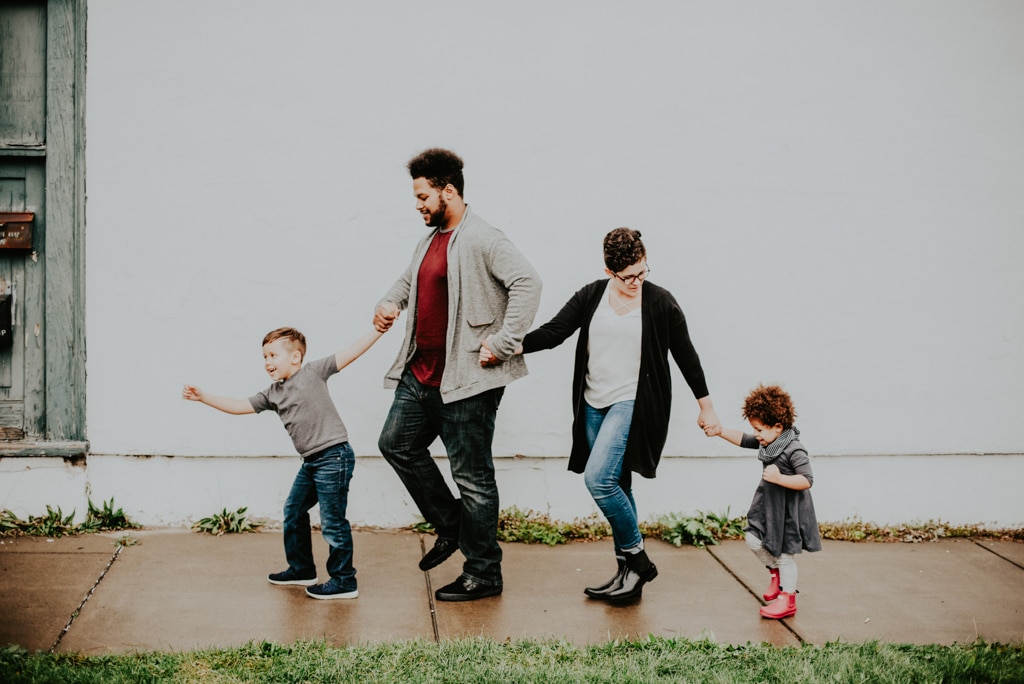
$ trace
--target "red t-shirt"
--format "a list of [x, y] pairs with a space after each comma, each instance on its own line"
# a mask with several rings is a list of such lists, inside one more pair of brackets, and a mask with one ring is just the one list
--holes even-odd
[[447, 248], [453, 231], [436, 233], [419, 268], [417, 279], [416, 323], [415, 336], [416, 351], [410, 363], [410, 369], [419, 382], [430, 387], [440, 387], [445, 366], [448, 311]]

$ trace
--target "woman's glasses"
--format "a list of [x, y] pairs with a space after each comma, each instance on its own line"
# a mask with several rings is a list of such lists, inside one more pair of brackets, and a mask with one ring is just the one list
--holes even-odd
[[638, 281], [643, 282], [649, 274], [651, 270], [650, 266], [646, 264], [645, 270], [637, 274], [629, 276], [622, 276], [617, 273], [613, 273], [619, 280], [628, 285], [631, 285]]

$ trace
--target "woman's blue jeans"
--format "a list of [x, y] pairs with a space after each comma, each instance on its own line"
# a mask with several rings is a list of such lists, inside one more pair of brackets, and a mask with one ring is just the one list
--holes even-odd
[[[499, 513], [499, 501], [492, 455], [492, 445], [497, 411], [504, 389], [496, 388], [465, 399], [446, 404], [442, 401], [439, 389], [423, 385], [406, 369], [400, 381], [378, 442], [382, 454], [401, 479], [426, 521], [433, 525], [438, 535], [458, 540], [460, 550], [465, 557], [462, 575], [484, 585], [502, 586], [501, 566], [502, 552], [496, 538]], [[459, 498], [454, 496], [428, 448], [439, 436], [447, 451], [453, 480], [458, 488]]]
[[354, 590], [356, 586], [351, 528], [346, 516], [347, 499], [355, 462], [354, 453], [349, 442], [325, 448], [314, 460], [304, 461], [296, 475], [284, 507], [283, 534], [286, 557], [291, 569], [302, 574], [315, 570], [312, 546], [309, 510], [319, 502], [322, 535], [330, 548], [326, 566], [329, 575], [340, 581], [346, 590]]
[[584, 402], [586, 432], [590, 453], [584, 472], [585, 483], [595, 502], [611, 526], [616, 554], [621, 555], [623, 551], [637, 547], [643, 542], [638, 523], [636, 506], [631, 489], [631, 472], [623, 468], [624, 455], [629, 435], [634, 405], [634, 400], [616, 403], [603, 409], [597, 409]]

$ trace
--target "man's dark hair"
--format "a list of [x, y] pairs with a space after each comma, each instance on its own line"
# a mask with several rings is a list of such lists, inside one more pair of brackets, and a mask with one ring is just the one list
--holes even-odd
[[637, 263], [646, 256], [646, 251], [642, 241], [640, 232], [626, 227], [620, 227], [609, 232], [603, 240], [605, 266], [615, 274]]
[[412, 178], [425, 178], [434, 189], [441, 190], [450, 183], [462, 198], [464, 191], [463, 160], [452, 151], [441, 148], [431, 148], [420, 153], [410, 160], [407, 166]]

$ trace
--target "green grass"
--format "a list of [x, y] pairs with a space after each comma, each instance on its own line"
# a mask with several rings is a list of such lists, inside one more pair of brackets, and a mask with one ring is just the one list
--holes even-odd
[[3, 682], [91, 682], [107, 684], [147, 682], [481, 682], [714, 682], [723, 684], [745, 682], [813, 683], [878, 682], [1024, 682], [1024, 647], [983, 643], [948, 646], [914, 646], [868, 642], [861, 644], [831, 643], [818, 647], [729, 646], [712, 642], [653, 638], [579, 647], [560, 640], [499, 642], [478, 638], [436, 643], [419, 640], [360, 647], [331, 647], [322, 642], [300, 642], [288, 647], [265, 642], [229, 649], [109, 656], [30, 654], [15, 647], [0, 651], [0, 670]]

